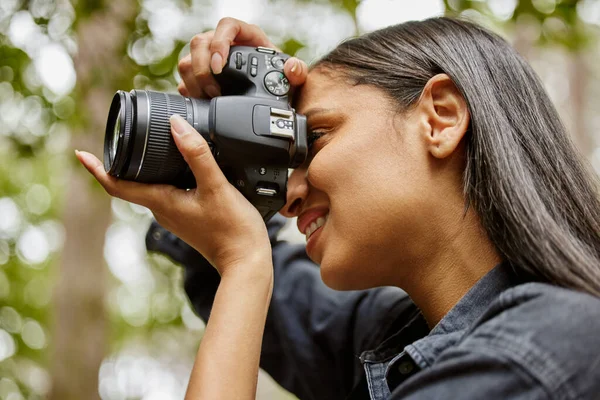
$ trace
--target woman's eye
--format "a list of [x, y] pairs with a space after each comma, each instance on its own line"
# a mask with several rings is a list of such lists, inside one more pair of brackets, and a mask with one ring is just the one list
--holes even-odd
[[308, 149], [311, 154], [314, 155], [316, 148], [315, 144], [318, 144], [320, 138], [325, 135], [325, 132], [319, 131], [309, 131], [307, 137]]

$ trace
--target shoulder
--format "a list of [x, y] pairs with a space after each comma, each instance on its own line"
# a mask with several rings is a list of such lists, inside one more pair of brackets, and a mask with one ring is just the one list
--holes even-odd
[[581, 292], [543, 283], [528, 283], [514, 287], [503, 292], [482, 317], [480, 323], [491, 322], [528, 331], [541, 339], [547, 338], [552, 339], [565, 338], [564, 334], [575, 335], [580, 335], [585, 344], [595, 344], [600, 345], [600, 321], [600, 298]]
[[459, 345], [478, 349], [503, 360], [526, 373], [533, 379], [541, 383], [549, 392], [557, 394], [557, 398], [576, 398], [590, 391], [600, 391], [600, 299], [591, 295], [543, 283], [528, 283], [514, 287], [503, 292], [465, 336]]

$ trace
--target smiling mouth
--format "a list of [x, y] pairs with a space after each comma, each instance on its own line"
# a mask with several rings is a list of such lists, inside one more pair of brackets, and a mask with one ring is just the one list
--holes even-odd
[[324, 216], [320, 217], [309, 225], [305, 232], [306, 237], [307, 241], [313, 233], [318, 229], [324, 225], [328, 218], [329, 213]]

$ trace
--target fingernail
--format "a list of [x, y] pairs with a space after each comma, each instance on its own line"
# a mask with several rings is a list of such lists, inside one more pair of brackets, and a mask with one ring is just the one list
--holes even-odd
[[292, 62], [293, 64], [291, 69], [290, 72], [295, 74], [297, 70], [299, 71], [298, 67], [299, 65], [299, 61], [294, 59]]
[[216, 97], [221, 95], [220, 89], [214, 85], [209, 85], [203, 89], [208, 96], [212, 97]]
[[95, 163], [95, 162], [94, 158], [89, 155], [88, 153], [79, 151], [80, 150], [75, 150], [75, 153], [78, 159], [86, 168], [91, 170], [91, 169]]
[[223, 60], [221, 56], [217, 51], [216, 53], [214, 53], [211, 59], [211, 69], [214, 74], [219, 74], [222, 72], [223, 64]]
[[187, 130], [187, 124], [185, 120], [179, 115], [177, 114], [173, 114], [170, 118], [172, 129], [174, 133], [180, 136], [184, 134]]

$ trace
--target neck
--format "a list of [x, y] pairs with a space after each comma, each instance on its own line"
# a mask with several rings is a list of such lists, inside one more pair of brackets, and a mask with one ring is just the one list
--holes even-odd
[[[423, 314], [430, 328], [434, 327], [478, 281], [500, 262], [501, 258], [480, 224], [479, 219], [473, 210], [469, 209], [468, 213], [444, 213], [436, 225], [445, 228], [435, 232], [431, 242], [437, 250], [428, 252], [426, 256], [418, 261], [418, 269], [412, 269], [420, 272], [406, 279], [402, 279], [401, 287], [407, 292]], [[458, 219], [448, 221], [448, 215], [459, 215]]]

